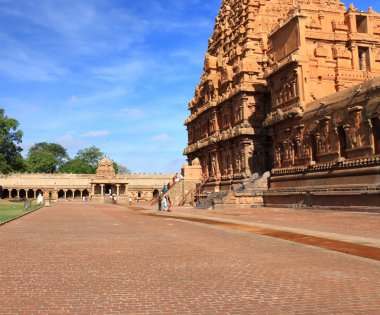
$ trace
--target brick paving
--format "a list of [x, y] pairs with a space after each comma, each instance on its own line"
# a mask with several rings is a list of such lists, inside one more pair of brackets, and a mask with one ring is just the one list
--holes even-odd
[[[236, 220], [255, 223], [261, 223], [276, 226], [320, 231], [321, 232], [334, 233], [352, 236], [371, 238], [380, 240], [380, 213], [369, 212], [340, 211], [320, 209], [300, 209], [278, 208], [247, 208], [207, 210], [182, 207], [175, 207], [173, 212], [179, 213], [206, 216], [213, 218], [219, 218]], [[152, 207], [147, 202], [143, 206], [148, 209], [156, 209], [156, 207]]]
[[[33, 213], [0, 228], [0, 314], [380, 314], [380, 263], [375, 261], [255, 234], [161, 217], [142, 216], [139, 211], [116, 206], [72, 203], [68, 204], [56, 204]], [[315, 222], [312, 229], [324, 229], [326, 219], [321, 219], [321, 227], [316, 215], [311, 217]], [[350, 226], [357, 230], [352, 221], [346, 228], [342, 222], [338, 230], [348, 233]], [[364, 224], [366, 215], [372, 220], [372, 214], [363, 214], [359, 224]], [[301, 212], [295, 211], [290, 217], [295, 221]], [[377, 232], [362, 235], [374, 237]], [[245, 215], [251, 218], [249, 211], [244, 211]], [[299, 222], [304, 222], [302, 213]]]

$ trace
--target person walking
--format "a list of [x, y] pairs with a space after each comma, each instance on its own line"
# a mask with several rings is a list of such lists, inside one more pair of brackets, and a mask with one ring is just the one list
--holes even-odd
[[166, 195], [163, 199], [163, 205], [164, 211], [167, 211], [168, 210], [168, 206], [167, 197]]
[[159, 196], [158, 201], [158, 211], [162, 211], [162, 200], [161, 196]]
[[167, 211], [170, 212], [172, 212], [171, 208], [172, 204], [172, 202], [169, 195], [168, 197], [167, 195], [168, 209]]

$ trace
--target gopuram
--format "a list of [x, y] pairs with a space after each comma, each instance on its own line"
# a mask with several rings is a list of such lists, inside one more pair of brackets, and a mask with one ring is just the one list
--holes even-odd
[[[245, 187], [264, 174], [270, 174], [266, 188], [261, 195], [262, 201], [265, 205], [283, 206], [323, 206], [344, 207], [353, 206], [380, 207], [380, 15], [369, 8], [368, 12], [358, 11], [352, 4], [348, 9], [340, 0], [223, 0], [219, 14], [216, 18], [214, 31], [209, 41], [204, 64], [204, 72], [189, 104], [190, 115], [185, 122], [188, 132], [188, 145], [184, 151], [191, 166], [193, 160], [199, 161], [204, 179], [203, 190], [207, 192], [231, 191], [227, 194], [238, 204], [250, 203], [252, 191], [244, 193]], [[240, 193], [231, 193], [238, 186]]]

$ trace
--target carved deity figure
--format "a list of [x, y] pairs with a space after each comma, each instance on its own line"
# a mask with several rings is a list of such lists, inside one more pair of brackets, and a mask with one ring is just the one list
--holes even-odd
[[275, 152], [275, 166], [277, 167], [281, 167], [281, 151], [280, 147], [276, 147]]
[[237, 173], [240, 173], [241, 171], [241, 154], [239, 151], [236, 155], [236, 167]]
[[308, 143], [304, 143], [303, 145], [302, 154], [303, 157], [309, 157], [310, 155], [310, 147]]
[[211, 166], [211, 175], [217, 176], [216, 175], [216, 161], [215, 157], [212, 157]]
[[347, 138], [347, 142], [349, 150], [350, 149], [355, 148], [357, 145], [356, 136], [356, 132], [351, 127], [348, 131]]

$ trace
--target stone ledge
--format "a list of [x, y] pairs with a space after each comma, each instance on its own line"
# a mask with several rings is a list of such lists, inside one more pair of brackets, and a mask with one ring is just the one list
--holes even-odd
[[376, 156], [372, 157], [346, 160], [327, 163], [320, 163], [309, 166], [272, 169], [271, 174], [273, 176], [277, 176], [297, 174], [314, 172], [318, 172], [332, 170], [337, 170], [355, 168], [359, 168], [375, 166], [380, 166], [380, 156]]

